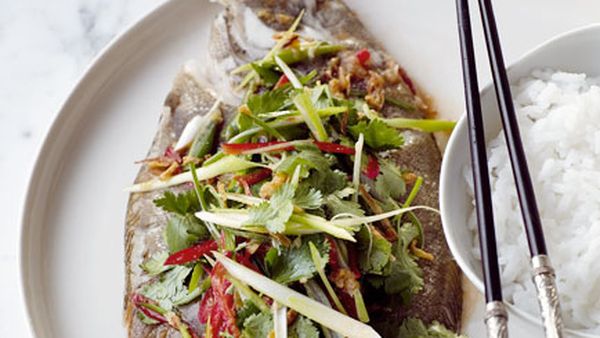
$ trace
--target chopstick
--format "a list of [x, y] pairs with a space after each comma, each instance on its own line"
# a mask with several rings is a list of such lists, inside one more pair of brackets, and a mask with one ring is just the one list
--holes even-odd
[[502, 289], [498, 262], [489, 176], [484, 131], [484, 127], [481, 109], [476, 66], [472, 37], [468, 0], [457, 0], [456, 3], [462, 64], [468, 128], [468, 134], [470, 143], [476, 213], [479, 235], [479, 240], [485, 289], [486, 311], [485, 321], [487, 328], [488, 337], [501, 338], [509, 337], [507, 325], [508, 315], [502, 299]]
[[[536, 289], [546, 337], [563, 337], [563, 327], [554, 270], [549, 259], [538, 209], [536, 204], [534, 191], [520, 135], [507, 76], [492, 6], [490, 0], [479, 0], [480, 12], [484, 29], [489, 61], [495, 85], [496, 94], [513, 173], [529, 247], [533, 272], [533, 279]], [[469, 126], [475, 129], [470, 132], [472, 149], [476, 154], [471, 156], [481, 160], [479, 149], [485, 142], [483, 138], [483, 124], [481, 120], [475, 125], [477, 114], [481, 119], [481, 108], [479, 103], [477, 83], [475, 73], [475, 63], [470, 26], [467, 0], [457, 0], [459, 23], [465, 80], [465, 94], [467, 101], [467, 109], [470, 119], [476, 119]], [[486, 299], [488, 306], [486, 321], [489, 337], [499, 337], [490, 334], [507, 334], [507, 332], [492, 331], [494, 324], [506, 325], [506, 315], [503, 322], [498, 313], [493, 313], [491, 303], [498, 302], [496, 298], [502, 294], [495, 294], [496, 281], [491, 280], [497, 276], [490, 274], [483, 277], [492, 279], [486, 283]], [[491, 254], [491, 244], [495, 249], [495, 239], [485, 231], [481, 236], [482, 263], [485, 269], [492, 270], [494, 262], [497, 269], [497, 256]], [[474, 166], [474, 177], [484, 175], [481, 163], [473, 161]], [[491, 204], [491, 198], [478, 197], [476, 192], [476, 204]], [[493, 223], [479, 224], [479, 230], [489, 231], [493, 227]], [[481, 215], [478, 207], [478, 222], [487, 221], [490, 214]], [[482, 182], [487, 181], [487, 175], [485, 180], [479, 178], [480, 191]], [[490, 195], [489, 189], [478, 193]], [[485, 250], [488, 254], [487, 259], [482, 256]], [[478, 97], [474, 102], [472, 96]], [[493, 240], [494, 244], [489, 243]]]

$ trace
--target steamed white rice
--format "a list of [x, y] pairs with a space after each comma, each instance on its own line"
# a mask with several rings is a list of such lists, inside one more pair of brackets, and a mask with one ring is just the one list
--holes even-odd
[[[573, 329], [583, 329], [592, 333], [600, 334], [600, 90], [598, 79], [587, 78], [585, 74], [575, 74], [538, 69], [512, 87], [522, 137], [535, 189], [550, 256], [557, 273], [557, 278], [564, 318], [566, 326]], [[501, 133], [488, 146], [488, 159], [490, 168], [499, 256], [505, 299], [532, 314], [539, 316], [535, 290], [531, 278], [528, 250], [504, 138]], [[474, 212], [470, 218], [469, 225], [473, 235], [473, 252], [480, 257]], [[465, 178], [472, 187], [471, 168], [465, 168]]]

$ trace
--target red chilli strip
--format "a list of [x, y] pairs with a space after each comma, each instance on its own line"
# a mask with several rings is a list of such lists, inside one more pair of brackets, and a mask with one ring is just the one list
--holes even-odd
[[[280, 144], [287, 143], [280, 141], [269, 141], [271, 142], [253, 143], [226, 143], [222, 144], [222, 148], [225, 154], [236, 155], [248, 151], [273, 146]], [[324, 142], [314, 141], [314, 143], [321, 151], [329, 153], [334, 153], [345, 154], [350, 155], [355, 153], [354, 148], [335, 143], [329, 142]], [[277, 151], [290, 151], [296, 148], [292, 145], [281, 148], [275, 150]]]
[[351, 155], [355, 153], [355, 149], [351, 147], [335, 143], [328, 142], [324, 142], [314, 141], [315, 144], [321, 151], [329, 153], [335, 153], [342, 154]]
[[236, 313], [234, 309], [234, 302], [233, 295], [227, 292], [231, 284], [224, 276], [226, 271], [224, 267], [218, 262], [211, 271], [211, 286], [204, 295], [199, 308], [198, 317], [200, 323], [212, 326], [213, 337], [206, 338], [217, 338], [220, 332], [232, 334], [236, 338], [241, 335], [236, 325]]
[[174, 149], [172, 146], [169, 146], [165, 149], [164, 156], [180, 164], [182, 163], [182, 159], [180, 154], [176, 151]]
[[167, 258], [164, 265], [179, 265], [188, 263], [197, 260], [206, 254], [218, 249], [217, 243], [213, 240], [206, 240], [194, 246], [176, 252]]
[[358, 264], [358, 260], [359, 260], [356, 246], [354, 245], [349, 244], [348, 246], [347, 244], [348, 258], [348, 264], [350, 269], [354, 275], [357, 280], [361, 277], [361, 275]]
[[370, 52], [368, 51], [369, 50], [365, 48], [360, 50], [356, 53], [356, 55], [358, 61], [361, 65], [361, 66], [365, 67], [367, 62], [370, 60]]
[[285, 74], [283, 74], [279, 79], [276, 84], [275, 83], [274, 89], [277, 89], [283, 86], [288, 83], [289, 83], [289, 80]]
[[380, 166], [378, 161], [376, 157], [374, 156], [369, 156], [369, 159], [366, 167], [364, 171], [363, 171], [365, 175], [369, 178], [373, 180], [376, 179], [380, 172]]
[[411, 79], [407, 74], [404, 69], [400, 68], [399, 69], [399, 74], [404, 82], [406, 83], [410, 90], [413, 95], [416, 95], [416, 90], [414, 85]]
[[250, 173], [242, 175], [235, 176], [234, 178], [237, 182], [248, 184], [246, 185], [251, 186], [260, 182], [270, 177], [272, 173], [271, 169], [265, 168], [261, 168]]
[[[253, 150], [280, 144], [286, 142], [280, 141], [270, 141], [272, 142], [249, 143], [223, 143], [221, 146], [225, 154], [234, 155], [240, 154], [245, 151]], [[283, 148], [278, 150], [284, 151], [293, 150], [293, 146]]]
[[139, 294], [136, 293], [132, 295], [131, 300], [134, 305], [138, 311], [142, 312], [144, 315], [161, 323], [165, 323], [168, 321], [161, 314], [157, 313], [142, 305], [144, 303], [149, 303], [149, 300], [147, 299], [143, 296]]

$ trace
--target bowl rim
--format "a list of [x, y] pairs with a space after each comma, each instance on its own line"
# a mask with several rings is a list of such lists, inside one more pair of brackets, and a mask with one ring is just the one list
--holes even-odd
[[[446, 173], [450, 170], [450, 162], [447, 158], [450, 153], [455, 153], [459, 140], [459, 133], [466, 132], [467, 126], [466, 115], [464, 109], [448, 141], [445, 149], [440, 174], [439, 191], [440, 214], [442, 221], [442, 226], [448, 245], [453, 256], [462, 271], [471, 283], [475, 285], [479, 292], [484, 293], [484, 288], [483, 281], [469, 265], [465, 256], [461, 254], [459, 242], [450, 230], [451, 228], [451, 223], [449, 215], [451, 212], [446, 204], [446, 196], [450, 193], [446, 188], [452, 178]], [[600, 23], [593, 23], [576, 28], [559, 34], [541, 43], [528, 51], [518, 58], [507, 67], [507, 72], [518, 65], [523, 63], [529, 59], [534, 57], [543, 50], [557, 43], [570, 39], [581, 34], [585, 34], [591, 31], [600, 31]], [[510, 311], [527, 320], [538, 327], [542, 327], [541, 320], [531, 313], [509, 302], [504, 302]], [[580, 329], [565, 328], [564, 332], [570, 335], [575, 335], [579, 337], [598, 337]], [[493, 81], [490, 80], [479, 92], [480, 97], [486, 95], [489, 91], [493, 89]]]

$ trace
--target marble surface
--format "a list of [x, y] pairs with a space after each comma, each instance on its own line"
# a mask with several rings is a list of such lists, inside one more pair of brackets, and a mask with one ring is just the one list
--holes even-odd
[[26, 187], [37, 151], [56, 113], [78, 79], [94, 57], [112, 38], [134, 21], [159, 4], [163, 0], [22, 0], [16, 1], [0, 0], [0, 143], [4, 145], [0, 156], [0, 211], [3, 216], [0, 226], [0, 313], [0, 337], [30, 337], [19, 285], [17, 255], [21, 209]]

